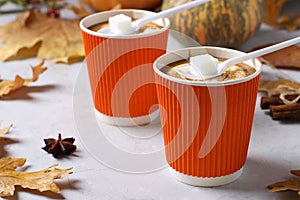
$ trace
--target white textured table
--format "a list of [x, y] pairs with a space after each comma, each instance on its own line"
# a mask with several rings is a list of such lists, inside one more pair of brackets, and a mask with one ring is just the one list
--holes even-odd
[[[115, 154], [110, 155], [110, 149], [105, 149], [104, 141], [97, 141], [99, 134], [93, 126], [96, 122], [90, 108], [91, 102], [84, 63], [78, 63], [70, 65], [54, 64], [50, 62], [46, 62], [48, 69], [35, 83], [14, 93], [9, 100], [0, 100], [0, 119], [4, 120], [4, 124], [13, 123], [14, 127], [8, 135], [0, 141], [0, 155], [7, 157], [27, 157], [26, 167], [20, 168], [27, 171], [41, 170], [57, 162], [61, 168], [73, 167], [73, 173], [66, 178], [56, 181], [62, 190], [62, 194], [44, 193], [18, 188], [11, 199], [110, 199], [115, 200], [126, 199], [130, 200], [171, 199], [187, 200], [192, 199], [280, 199], [299, 199], [298, 195], [294, 192], [271, 193], [265, 188], [268, 184], [291, 177], [288, 170], [295, 169], [300, 169], [300, 162], [299, 158], [300, 148], [299, 140], [300, 134], [300, 123], [283, 123], [279, 121], [274, 121], [263, 111], [259, 109], [260, 94], [258, 99], [248, 157], [243, 174], [237, 181], [221, 187], [213, 188], [203, 188], [186, 185], [175, 180], [169, 173], [163, 162], [163, 157], [159, 161], [161, 166], [152, 165], [160, 169], [145, 173], [136, 174], [121, 172], [108, 167], [106, 161], [116, 160], [120, 161], [116, 165], [122, 166], [126, 160], [122, 158], [114, 159]], [[96, 125], [104, 137], [114, 145], [130, 153], [149, 153], [162, 150], [162, 139], [159, 123], [144, 127], [132, 128], [121, 128], [100, 124]], [[47, 137], [56, 137], [59, 132], [66, 136], [72, 136], [76, 138], [75, 144], [78, 148], [74, 155], [60, 159], [55, 159], [40, 148], [44, 146], [43, 139]], [[266, 26], [262, 26], [261, 30], [250, 40], [241, 47], [242, 50], [248, 50], [255, 46], [267, 43], [291, 38], [300, 35], [300, 31], [291, 33], [281, 30], [274, 30]], [[30, 70], [29, 66], [38, 64], [40, 60], [32, 58], [20, 61], [6, 62], [0, 62], [0, 73], [2, 78], [13, 78], [17, 73], [30, 78]], [[300, 80], [300, 71], [287, 70], [283, 71], [295, 80]], [[137, 160], [127, 163], [128, 171], [140, 164], [139, 169], [145, 167]], [[0, 23], [3, 24], [13, 19], [15, 15], [1, 15]], [[297, 5], [299, 11], [300, 7], [299, 2], [293, 6]]]

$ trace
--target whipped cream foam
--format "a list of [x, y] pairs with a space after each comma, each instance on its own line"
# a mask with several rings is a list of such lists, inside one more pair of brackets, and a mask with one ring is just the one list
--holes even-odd
[[[130, 34], [136, 34], [134, 35], [140, 34], [144, 34], [154, 32], [158, 30], [159, 29], [163, 28], [163, 27], [155, 23], [151, 22], [151, 23], [146, 24], [141, 27], [140, 28], [140, 29]], [[88, 28], [93, 31], [98, 32], [98, 30], [102, 29], [109, 26], [109, 23], [107, 22], [101, 22], [103, 23], [96, 24]]]
[[[177, 61], [169, 64], [161, 69], [162, 72], [176, 78], [180, 78], [180, 79], [192, 81], [207, 82], [219, 82], [232, 80], [236, 80], [244, 78], [256, 72], [256, 70], [252, 67], [247, 64], [243, 63], [233, 65], [226, 69], [225, 72], [218, 76], [213, 78], [210, 78], [203, 80], [203, 77], [200, 78], [199, 74], [196, 72], [195, 74], [191, 69], [191, 64], [189, 61], [185, 60], [180, 60], [182, 61]], [[224, 61], [226, 59], [219, 59], [217, 58], [219, 63]]]

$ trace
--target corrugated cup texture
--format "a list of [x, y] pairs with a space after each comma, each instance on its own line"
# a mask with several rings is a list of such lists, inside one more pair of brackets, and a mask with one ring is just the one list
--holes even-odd
[[[259, 79], [259, 75], [248, 81], [231, 85], [219, 86], [197, 86], [178, 83], [164, 78], [156, 74], [157, 90], [158, 100], [161, 107], [161, 120], [163, 124], [163, 132], [165, 147], [166, 158], [170, 166], [177, 171], [189, 175], [199, 177], [218, 177], [231, 174], [242, 168], [246, 159], [252, 126], [256, 101]], [[212, 111], [212, 102], [216, 103], [214, 111]]]
[[92, 35], [83, 31], [82, 32], [90, 83], [95, 107], [99, 112], [108, 116], [119, 117], [135, 117], [147, 115], [151, 112], [152, 106], [157, 104], [156, 90], [154, 80], [154, 74], [152, 66], [155, 59], [166, 52], [168, 32], [167, 30], [161, 33], [143, 37], [123, 39], [125, 38], [105, 38], [98, 36]]

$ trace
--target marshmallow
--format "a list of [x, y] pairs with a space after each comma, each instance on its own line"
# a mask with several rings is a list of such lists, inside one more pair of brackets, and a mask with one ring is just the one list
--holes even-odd
[[208, 54], [203, 54], [205, 55], [199, 55], [192, 57], [190, 57], [190, 65], [191, 65], [190, 69], [190, 73], [196, 76], [209, 76], [217, 74], [218, 64], [218, 59], [213, 57]]
[[128, 33], [132, 31], [132, 27], [131, 23], [132, 21], [131, 17], [127, 16], [123, 14], [119, 14], [112, 17], [109, 17], [109, 24], [110, 32], [117, 34], [123, 34]]

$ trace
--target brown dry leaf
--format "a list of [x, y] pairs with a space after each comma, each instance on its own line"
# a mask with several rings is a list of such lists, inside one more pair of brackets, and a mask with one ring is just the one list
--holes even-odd
[[24, 79], [18, 75], [17, 74], [14, 81], [8, 80], [0, 80], [0, 98], [3, 96], [7, 95], [16, 90], [24, 86], [26, 86], [35, 81], [38, 80], [39, 75], [43, 73], [47, 68], [42, 66], [44, 65], [44, 61], [40, 61], [42, 62], [36, 66], [32, 67], [31, 67], [33, 75], [32, 74], [32, 78], [26, 79]]
[[281, 9], [288, 0], [266, 0], [265, 3], [265, 11], [264, 22], [270, 25], [275, 26], [277, 25], [277, 20], [280, 14]]
[[290, 172], [294, 175], [299, 176], [300, 176], [300, 170], [291, 170]]
[[288, 0], [266, 0], [265, 3], [265, 12], [264, 23], [268, 24], [276, 28], [283, 28], [289, 31], [293, 31], [300, 27], [300, 17], [298, 14], [294, 13], [288, 15], [284, 13], [280, 14], [283, 7]]
[[[297, 191], [300, 196], [300, 178], [293, 178], [286, 181], [283, 181], [272, 184], [267, 186], [271, 192], [275, 192], [289, 190]], [[290, 172], [295, 175], [298, 176], [300, 176], [300, 170], [291, 170]]]
[[300, 47], [295, 45], [294, 45], [274, 52], [266, 55], [262, 56], [263, 60], [267, 60], [270, 63], [276, 67], [281, 68], [285, 68], [300, 69]]
[[289, 190], [297, 191], [300, 196], [300, 178], [294, 178], [292, 179], [288, 179], [290, 180], [275, 183], [267, 186], [271, 192], [275, 192]]
[[68, 9], [72, 10], [75, 14], [81, 18], [85, 17], [91, 14], [93, 14], [87, 10], [84, 6], [83, 4], [85, 4], [80, 0], [78, 2], [78, 6], [72, 5], [74, 4], [69, 4], [68, 7]]
[[51, 18], [43, 14], [38, 10], [27, 11], [18, 15], [16, 20], [3, 26], [0, 26], [0, 40], [4, 45], [0, 49], [0, 60], [6, 61], [13, 60], [22, 59], [30, 57], [37, 57], [50, 60], [59, 63], [70, 63], [79, 61], [84, 58], [84, 53], [81, 35], [79, 25], [79, 19], [73, 20], [68, 20]]
[[[300, 69], [300, 47], [296, 45], [294, 45], [283, 49], [270, 53], [260, 57], [259, 58], [260, 61], [267, 64], [268, 65], [273, 66], [277, 68], [294, 69]], [[275, 44], [277, 43], [272, 43], [268, 44], [256, 47], [250, 51], [258, 50]]]
[[122, 4], [120, 3], [116, 4], [111, 10], [117, 10], [122, 9]]
[[291, 91], [295, 91], [300, 89], [300, 84], [296, 82], [282, 78], [278, 78], [278, 80], [274, 81], [262, 81], [262, 82], [259, 87], [259, 91], [266, 92], [267, 92], [269, 97], [270, 96], [277, 94], [280, 94]]
[[[88, 11], [85, 7], [86, 3], [85, 3], [81, 0], [78, 1], [78, 6], [76, 6], [72, 4], [68, 4], [68, 9], [72, 10], [78, 17], [82, 18], [87, 16], [93, 13], [93, 12]], [[122, 7], [121, 3], [116, 4], [113, 8], [110, 9], [113, 10], [117, 10], [122, 9]]]
[[290, 15], [288, 15], [284, 13], [283, 14], [279, 16], [276, 24], [274, 25], [273, 26], [277, 28], [281, 28], [286, 29], [286, 30], [291, 32], [297, 30], [300, 26], [300, 15], [296, 14], [298, 13], [293, 13]]
[[16, 168], [24, 165], [27, 159], [24, 158], [0, 158], [0, 197], [8, 196], [12, 196], [15, 190], [15, 186], [20, 186], [26, 188], [38, 190], [42, 192], [45, 191], [51, 191], [56, 193], [60, 193], [60, 188], [52, 181], [55, 179], [60, 179], [72, 173], [69, 171], [73, 168], [62, 169], [56, 168], [57, 164], [51, 166], [45, 169], [39, 171], [33, 172], [24, 172], [16, 171]]
[[[9, 132], [12, 126], [12, 124], [11, 124], [6, 127], [2, 129], [0, 129], [0, 136], [2, 136]], [[0, 127], [2, 123], [2, 120], [0, 120]]]

